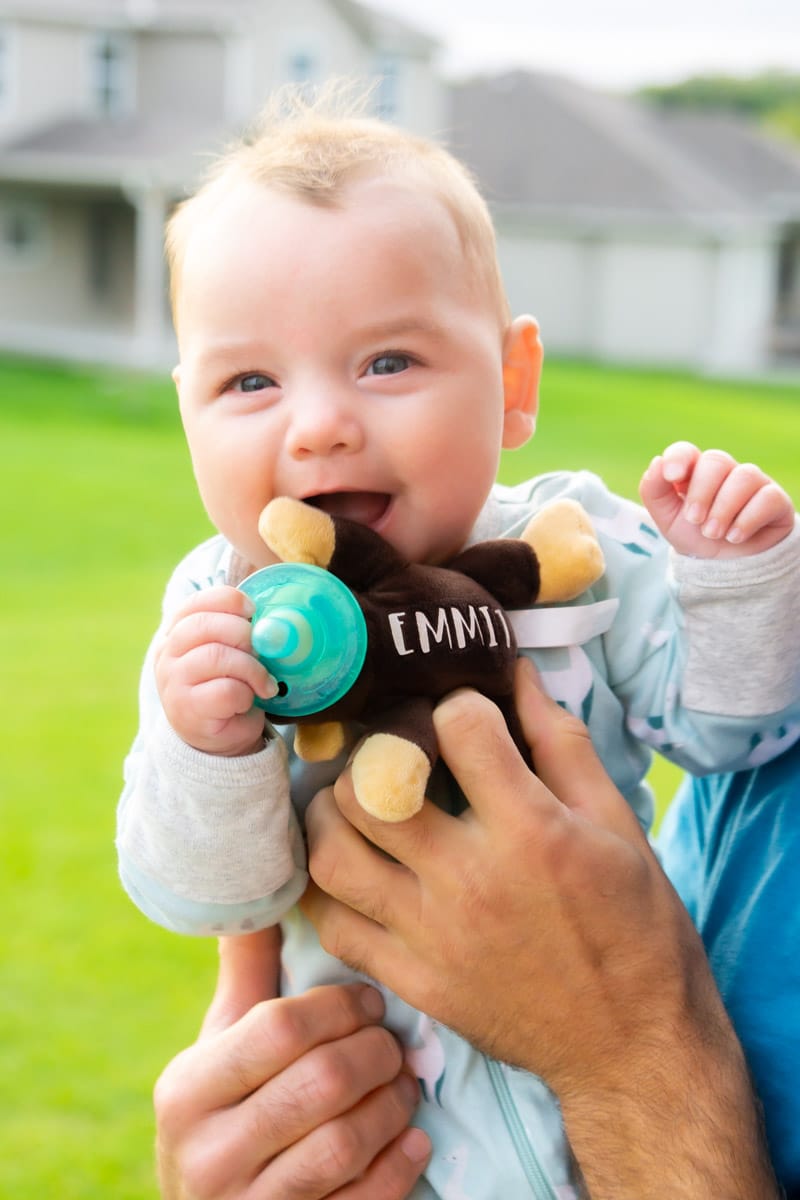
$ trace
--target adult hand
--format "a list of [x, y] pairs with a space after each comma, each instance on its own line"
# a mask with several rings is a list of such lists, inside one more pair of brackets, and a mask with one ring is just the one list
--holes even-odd
[[526, 769], [495, 706], [476, 693], [457, 692], [435, 710], [441, 753], [471, 803], [466, 814], [456, 819], [429, 804], [407, 822], [387, 825], [369, 817], [356, 803], [348, 775], [316, 798], [307, 815], [312, 883], [301, 903], [327, 950], [381, 981], [413, 1005], [453, 1028], [489, 1054], [530, 1070], [545, 1079], [560, 1099], [565, 1124], [593, 1200], [678, 1196], [702, 1200], [777, 1196], [742, 1055], [724, 1010], [698, 938], [630, 810], [595, 756], [586, 728], [540, 692], [531, 664], [521, 663], [517, 674], [517, 703], [538, 776]]
[[322, 1200], [400, 1200], [407, 1196], [429, 1157], [429, 1140], [420, 1130], [406, 1128], [418, 1098], [417, 1084], [403, 1070], [400, 1046], [380, 1024], [384, 1006], [378, 991], [365, 985], [319, 987], [297, 997], [277, 999], [279, 940], [276, 929], [252, 935], [221, 939], [219, 984], [197, 1043], [177, 1056], [164, 1070], [155, 1087], [158, 1171], [163, 1200]]

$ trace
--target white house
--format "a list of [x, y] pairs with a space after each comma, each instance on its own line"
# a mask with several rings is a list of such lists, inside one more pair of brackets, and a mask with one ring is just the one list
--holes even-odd
[[749, 125], [724, 116], [666, 116], [632, 100], [600, 94], [553, 75], [517, 72], [503, 76], [466, 81], [454, 87], [451, 144], [478, 176], [495, 212], [501, 263], [513, 309], [538, 315], [546, 347], [559, 352], [605, 359], [685, 366], [729, 373], [753, 373], [789, 359], [800, 363], [800, 150], [767, 138]]
[[0, 349], [159, 367], [174, 360], [174, 344], [167, 306], [162, 251], [163, 222], [172, 204], [189, 190], [206, 163], [208, 153], [251, 119], [273, 87], [289, 80], [315, 82], [331, 76], [379, 77], [374, 105], [380, 114], [425, 134], [441, 130], [445, 120], [445, 90], [430, 62], [437, 46], [429, 37], [349, 0], [115, 0], [0, 0]]
[[549, 352], [746, 374], [800, 356], [800, 154], [729, 119], [661, 116], [632, 101], [600, 94], [554, 76], [520, 72], [445, 86], [435, 68], [436, 44], [425, 34], [351, 0], [0, 0], [0, 349], [164, 368], [175, 358], [162, 257], [163, 222], [172, 205], [192, 187], [212, 150], [256, 114], [268, 92], [286, 80], [318, 82], [332, 75], [377, 77], [376, 111], [413, 130], [444, 138], [472, 166], [495, 214], [501, 262], [513, 309], [537, 314]]

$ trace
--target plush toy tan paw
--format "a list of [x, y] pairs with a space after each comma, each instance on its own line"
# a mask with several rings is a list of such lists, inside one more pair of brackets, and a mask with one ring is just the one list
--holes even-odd
[[335, 549], [336, 535], [333, 519], [327, 514], [301, 501], [288, 497], [276, 497], [262, 511], [258, 525], [259, 533], [262, 539], [282, 561], [308, 563], [327, 570]]
[[307, 762], [318, 762], [329, 761], [337, 757], [344, 748], [346, 743], [345, 727], [338, 721], [321, 721], [312, 725], [298, 725], [295, 732], [294, 749], [300, 759]]
[[424, 751], [404, 737], [389, 733], [377, 733], [367, 737], [354, 755], [351, 766], [354, 791], [362, 808], [373, 816], [388, 822], [398, 822], [408, 819], [420, 810], [423, 804], [431, 767], [429, 759]]
[[604, 557], [592, 525], [583, 507], [576, 500], [562, 499], [546, 505], [529, 522], [521, 537], [533, 548], [539, 561], [540, 581], [537, 604], [568, 601], [577, 597], [601, 577], [605, 569]]

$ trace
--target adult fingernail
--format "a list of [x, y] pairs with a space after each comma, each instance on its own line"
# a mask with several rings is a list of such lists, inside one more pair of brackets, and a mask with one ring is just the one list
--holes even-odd
[[541, 681], [535, 664], [533, 660], [521, 654], [518, 660], [518, 668], [525, 680], [537, 687], [537, 689], [541, 689]]
[[368, 1019], [377, 1021], [381, 1020], [385, 1012], [385, 1004], [380, 992], [374, 988], [366, 985], [361, 991], [360, 1000], [362, 1010]]
[[405, 1101], [410, 1107], [414, 1106], [418, 1103], [420, 1095], [420, 1090], [416, 1078], [412, 1077], [407, 1071], [402, 1070], [397, 1078], [397, 1085], [400, 1090]]
[[422, 1130], [411, 1126], [399, 1139], [399, 1146], [403, 1154], [414, 1164], [421, 1164], [429, 1158], [431, 1151], [431, 1144], [429, 1138]]

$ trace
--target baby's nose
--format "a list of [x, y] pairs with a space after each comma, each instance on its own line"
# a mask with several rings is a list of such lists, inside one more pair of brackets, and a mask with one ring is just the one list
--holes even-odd
[[362, 448], [364, 439], [363, 429], [356, 404], [348, 398], [329, 393], [298, 399], [292, 406], [292, 415], [287, 437], [287, 448], [292, 457], [326, 456], [339, 453], [352, 453]]

